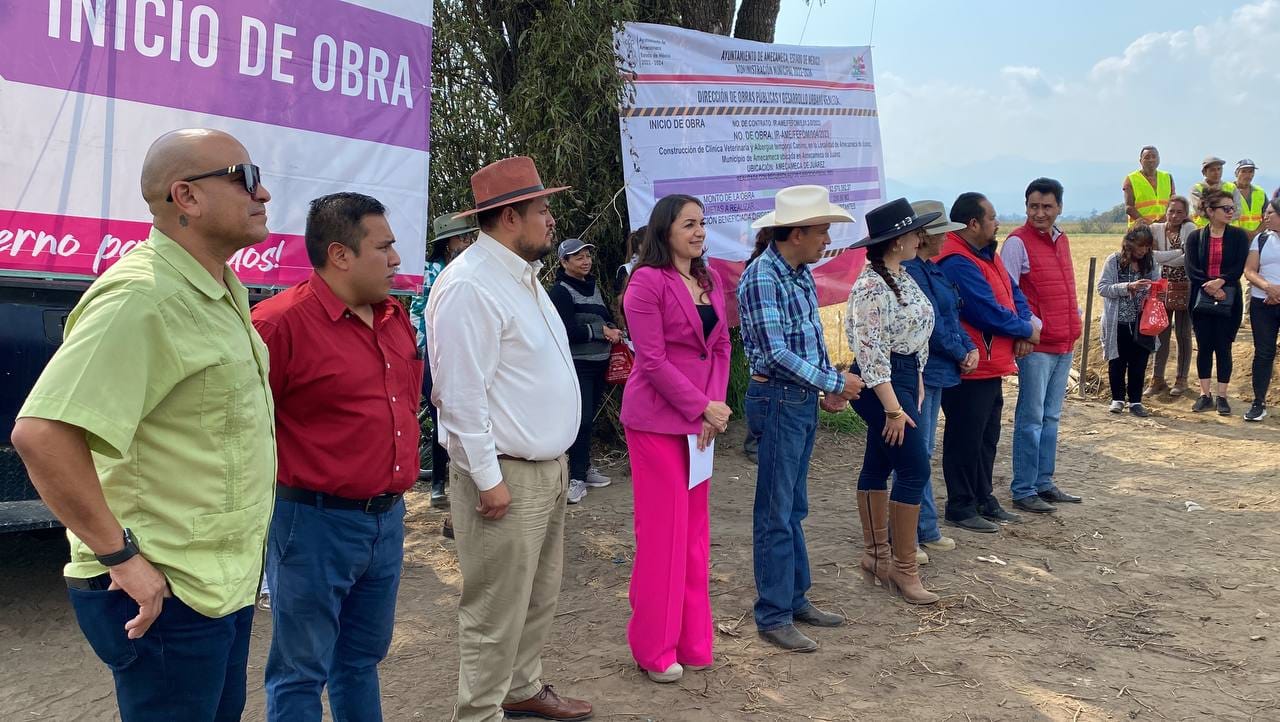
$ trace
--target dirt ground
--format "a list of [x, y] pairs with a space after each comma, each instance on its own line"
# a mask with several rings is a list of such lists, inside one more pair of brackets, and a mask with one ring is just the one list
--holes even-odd
[[[911, 607], [856, 575], [859, 532], [853, 496], [863, 440], [822, 431], [810, 481], [812, 512], [806, 525], [814, 573], [813, 601], [848, 615], [847, 627], [814, 632], [823, 647], [811, 655], [780, 654], [758, 640], [750, 615], [753, 592], [750, 535], [754, 469], [737, 450], [741, 427], [723, 440], [713, 481], [712, 595], [717, 626], [716, 667], [665, 687], [648, 682], [636, 669], [626, 647], [627, 585], [632, 549], [630, 484], [621, 454], [605, 460], [616, 482], [571, 509], [560, 613], [545, 657], [546, 679], [562, 692], [593, 700], [599, 720], [1077, 720], [1280, 719], [1280, 463], [1276, 456], [1280, 425], [1275, 416], [1260, 424], [1189, 414], [1189, 401], [1153, 402], [1153, 419], [1108, 415], [1102, 402], [1070, 400], [1065, 411], [1058, 479], [1087, 501], [987, 536], [951, 530], [959, 549], [935, 554], [925, 581], [943, 600], [931, 607]], [[59, 576], [66, 545], [56, 538], [0, 537], [0, 720], [114, 720], [110, 675], [89, 650], [75, 626]], [[453, 545], [439, 536], [441, 515], [413, 494], [395, 641], [381, 672], [387, 720], [448, 720], [457, 683], [456, 606], [460, 581]], [[257, 615], [246, 720], [263, 719], [262, 670], [271, 629], [269, 616]], [[997, 472], [997, 494], [1008, 500], [1008, 426]], [[1004, 565], [976, 560], [994, 554]], [[1188, 500], [1204, 508], [1188, 513]]]

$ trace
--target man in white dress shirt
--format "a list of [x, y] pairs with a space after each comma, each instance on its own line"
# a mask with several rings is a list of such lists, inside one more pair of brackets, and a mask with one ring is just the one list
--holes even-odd
[[546, 197], [565, 188], [544, 188], [531, 158], [515, 157], [489, 164], [470, 179], [477, 207], [458, 216], [476, 215], [481, 228], [477, 242], [449, 264], [434, 283], [426, 312], [434, 388], [432, 402], [438, 407], [440, 431], [456, 473], [454, 525], [464, 588], [459, 608], [460, 674], [456, 717], [464, 722], [502, 720], [503, 716], [585, 721], [593, 713], [589, 702], [561, 697], [541, 679], [541, 652], [552, 625], [561, 584], [564, 521], [568, 476], [565, 453], [575, 439], [581, 414], [578, 385], [563, 323], [538, 279], [541, 261], [552, 248], [554, 223]]

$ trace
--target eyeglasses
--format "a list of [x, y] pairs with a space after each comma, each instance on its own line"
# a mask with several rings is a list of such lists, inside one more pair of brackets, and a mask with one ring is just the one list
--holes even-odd
[[1229, 213], [1234, 213], [1236, 209], [1234, 205], [1223, 205], [1221, 206], [1213, 206], [1212, 209], [1215, 210], [1223, 210]]
[[[259, 166], [245, 163], [231, 166], [217, 170], [181, 179], [181, 182], [191, 182], [214, 177], [229, 176], [237, 174], [241, 174], [245, 191], [252, 196], [256, 194], [261, 178]], [[166, 198], [166, 202], [173, 202], [173, 197], [171, 192]]]

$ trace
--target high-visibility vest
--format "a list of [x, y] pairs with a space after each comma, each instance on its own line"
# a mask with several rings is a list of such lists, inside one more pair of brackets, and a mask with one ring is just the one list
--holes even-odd
[[[1150, 222], [1163, 220], [1172, 191], [1172, 182], [1170, 173], [1157, 170], [1156, 188], [1153, 188], [1140, 169], [1133, 172], [1128, 176], [1135, 203], [1135, 207], [1141, 217]], [[1136, 221], [1129, 219], [1129, 227], [1133, 225]]]
[[1260, 226], [1262, 221], [1264, 208], [1267, 201], [1265, 191], [1254, 185], [1251, 190], [1251, 199], [1246, 200], [1242, 194], [1240, 198], [1240, 207], [1237, 213], [1237, 219], [1232, 224], [1244, 230], [1252, 232]]
[[[1198, 207], [1192, 209], [1192, 220], [1198, 228], [1206, 227], [1209, 223], [1208, 218], [1200, 215]], [[1234, 194], [1236, 190], [1236, 186], [1234, 182], [1228, 181], [1221, 183], [1221, 190], [1226, 193]], [[1193, 191], [1201, 194], [1208, 188], [1204, 182], [1197, 182], [1193, 187]]]

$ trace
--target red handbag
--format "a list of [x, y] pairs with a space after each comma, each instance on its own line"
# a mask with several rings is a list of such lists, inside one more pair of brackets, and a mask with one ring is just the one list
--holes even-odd
[[634, 364], [634, 354], [625, 343], [619, 342], [613, 344], [609, 358], [605, 379], [608, 384], [615, 385], [624, 385], [631, 372]]
[[1146, 336], [1157, 337], [1169, 327], [1169, 317], [1164, 301], [1160, 298], [1167, 290], [1169, 282], [1165, 279], [1160, 279], [1152, 283], [1148, 290], [1148, 295], [1142, 307], [1139, 329], [1139, 333]]

